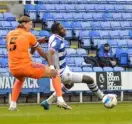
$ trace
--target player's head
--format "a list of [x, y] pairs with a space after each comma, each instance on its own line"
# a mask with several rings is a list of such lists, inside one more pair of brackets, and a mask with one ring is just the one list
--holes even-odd
[[21, 16], [18, 20], [19, 23], [18, 28], [25, 28], [28, 32], [32, 27], [32, 20], [27, 16]]
[[64, 37], [66, 35], [66, 31], [62, 25], [58, 22], [54, 22], [56, 23], [52, 24], [51, 29], [52, 33], [55, 34], [60, 35], [58, 36]]

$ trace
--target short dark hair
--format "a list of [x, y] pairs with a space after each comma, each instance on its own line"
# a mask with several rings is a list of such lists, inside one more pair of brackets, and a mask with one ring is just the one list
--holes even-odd
[[51, 28], [51, 32], [54, 33], [57, 31], [58, 31], [58, 26], [61, 24], [58, 22], [56, 22], [52, 24]]
[[106, 44], [105, 42], [104, 47], [109, 47], [110, 46], [107, 42]]

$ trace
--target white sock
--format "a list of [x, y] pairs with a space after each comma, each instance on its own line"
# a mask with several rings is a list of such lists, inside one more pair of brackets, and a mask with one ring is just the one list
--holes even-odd
[[56, 100], [57, 96], [56, 98], [56, 93], [55, 92], [46, 100], [48, 104], [52, 104], [52, 102]]
[[58, 96], [60, 97], [57, 97], [57, 102], [64, 102], [64, 100], [62, 96]]
[[16, 102], [12, 101], [11, 100], [10, 107], [11, 108], [16, 108], [17, 106]]

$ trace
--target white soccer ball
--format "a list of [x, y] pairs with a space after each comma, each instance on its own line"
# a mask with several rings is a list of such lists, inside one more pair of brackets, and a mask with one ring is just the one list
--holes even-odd
[[108, 94], [104, 96], [102, 101], [103, 101], [105, 107], [109, 109], [110, 109], [116, 106], [117, 104], [117, 98], [115, 97], [118, 97], [114, 94]]

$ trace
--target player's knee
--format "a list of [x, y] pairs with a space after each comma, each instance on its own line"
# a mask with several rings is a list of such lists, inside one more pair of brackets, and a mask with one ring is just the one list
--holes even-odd
[[90, 84], [94, 83], [94, 81], [92, 77], [85, 75], [84, 74], [82, 82], [83, 81], [85, 83]]
[[70, 83], [72, 84], [65, 84], [65, 86], [67, 89], [71, 89], [74, 85], [74, 83]]

